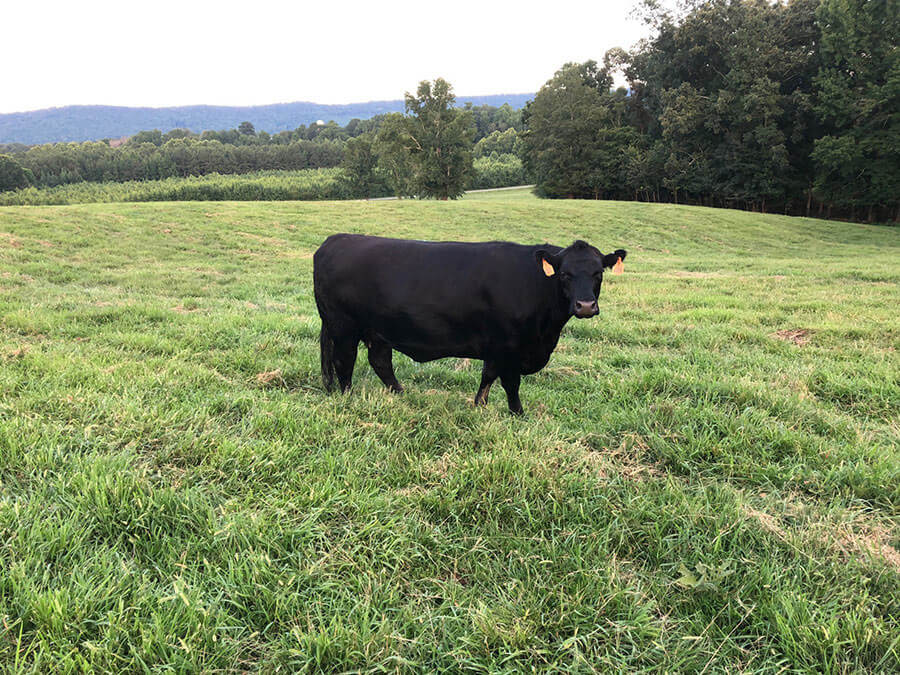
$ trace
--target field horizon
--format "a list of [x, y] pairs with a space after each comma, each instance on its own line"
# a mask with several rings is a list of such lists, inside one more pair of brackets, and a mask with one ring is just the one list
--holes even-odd
[[[894, 227], [665, 204], [537, 199], [526, 189], [468, 194], [458, 201], [234, 202], [156, 202], [0, 207], [0, 666], [11, 672], [133, 671], [672, 672], [895, 672], [900, 670], [900, 336], [900, 230]], [[387, 394], [360, 351], [351, 394], [327, 396], [319, 379], [317, 315], [312, 295], [312, 253], [327, 235], [342, 231], [434, 240], [508, 240], [565, 245], [581, 237], [604, 251], [628, 249], [624, 276], [605, 276], [596, 319], [569, 323], [547, 368], [521, 381], [525, 419], [509, 416], [501, 390], [484, 410], [471, 405], [481, 364], [451, 358], [421, 365], [394, 353], [403, 396]]]

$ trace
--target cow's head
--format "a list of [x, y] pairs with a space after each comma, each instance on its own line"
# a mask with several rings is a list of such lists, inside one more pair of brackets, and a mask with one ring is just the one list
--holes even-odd
[[544, 275], [554, 280], [568, 305], [570, 315], [580, 318], [589, 318], [599, 313], [597, 299], [601, 287], [604, 268], [609, 268], [626, 257], [626, 250], [618, 249], [613, 253], [604, 255], [599, 250], [583, 241], [577, 240], [571, 245], [555, 254], [545, 249], [539, 249], [535, 255]]

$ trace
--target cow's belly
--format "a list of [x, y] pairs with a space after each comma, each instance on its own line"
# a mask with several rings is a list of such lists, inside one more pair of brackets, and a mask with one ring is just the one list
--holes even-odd
[[490, 342], [496, 327], [490, 325], [483, 318], [470, 316], [465, 317], [434, 313], [415, 316], [400, 312], [391, 314], [385, 313], [369, 313], [361, 318], [364, 338], [380, 340], [417, 361], [427, 361], [448, 357], [482, 358], [486, 344]]
[[500, 361], [516, 365], [522, 374], [529, 374], [539, 371], [547, 364], [556, 343], [548, 344], [513, 333], [501, 335], [492, 334], [488, 331], [469, 333], [460, 331], [449, 337], [445, 335], [428, 337], [420, 334], [418, 339], [412, 339], [410, 335], [394, 336], [379, 334], [377, 337], [387, 343], [394, 349], [419, 362], [424, 362], [450, 357]]
[[372, 339], [387, 343], [392, 348], [419, 362], [451, 357], [498, 361], [514, 365], [524, 374], [535, 373], [546, 365], [555, 346], [558, 335], [552, 336], [534, 330], [534, 320], [524, 320], [520, 317], [501, 317], [500, 321], [494, 312], [470, 312], [465, 315], [437, 311], [412, 314], [404, 312], [361, 312], [357, 314], [364, 339]]
[[457, 346], [436, 347], [432, 346], [402, 345], [392, 345], [392, 348], [408, 356], [418, 362], [426, 362], [443, 358], [472, 358], [479, 359], [483, 358], [483, 354], [479, 350], [461, 348]]
[[394, 349], [419, 362], [423, 362], [450, 357], [483, 359], [490, 342], [484, 336], [475, 332], [456, 331], [451, 335], [429, 335], [425, 332], [415, 331], [396, 335], [380, 332], [376, 334], [377, 338], [387, 343]]

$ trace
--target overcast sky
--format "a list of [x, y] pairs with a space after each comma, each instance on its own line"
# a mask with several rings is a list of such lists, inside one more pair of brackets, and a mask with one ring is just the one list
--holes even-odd
[[317, 2], [247, 0], [238, 3], [158, 0], [153, 2], [85, 0], [9, 2], [0, 9], [3, 27], [0, 47], [0, 113], [76, 104], [159, 106], [200, 104], [249, 105], [297, 101], [341, 103], [400, 98], [422, 79], [446, 78], [459, 96], [535, 92], [565, 61], [601, 60], [606, 49], [615, 46], [629, 47], [646, 32], [642, 24], [629, 16], [635, 0], [524, 2], [502, 2], [461, 0], [396, 2]]

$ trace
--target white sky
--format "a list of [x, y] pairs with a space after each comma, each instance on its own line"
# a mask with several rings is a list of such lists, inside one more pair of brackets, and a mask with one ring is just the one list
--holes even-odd
[[413, 91], [420, 80], [445, 77], [459, 96], [534, 92], [566, 61], [600, 60], [610, 46], [630, 47], [646, 30], [630, 13], [635, 0], [525, 2], [455, 0], [384, 2], [311, 2], [259, 0], [205, 2], [158, 0], [153, 2], [84, 0], [1, 0], [0, 5], [0, 113], [76, 104], [159, 106], [200, 104], [249, 105], [297, 101], [342, 103], [401, 98], [405, 91]]

